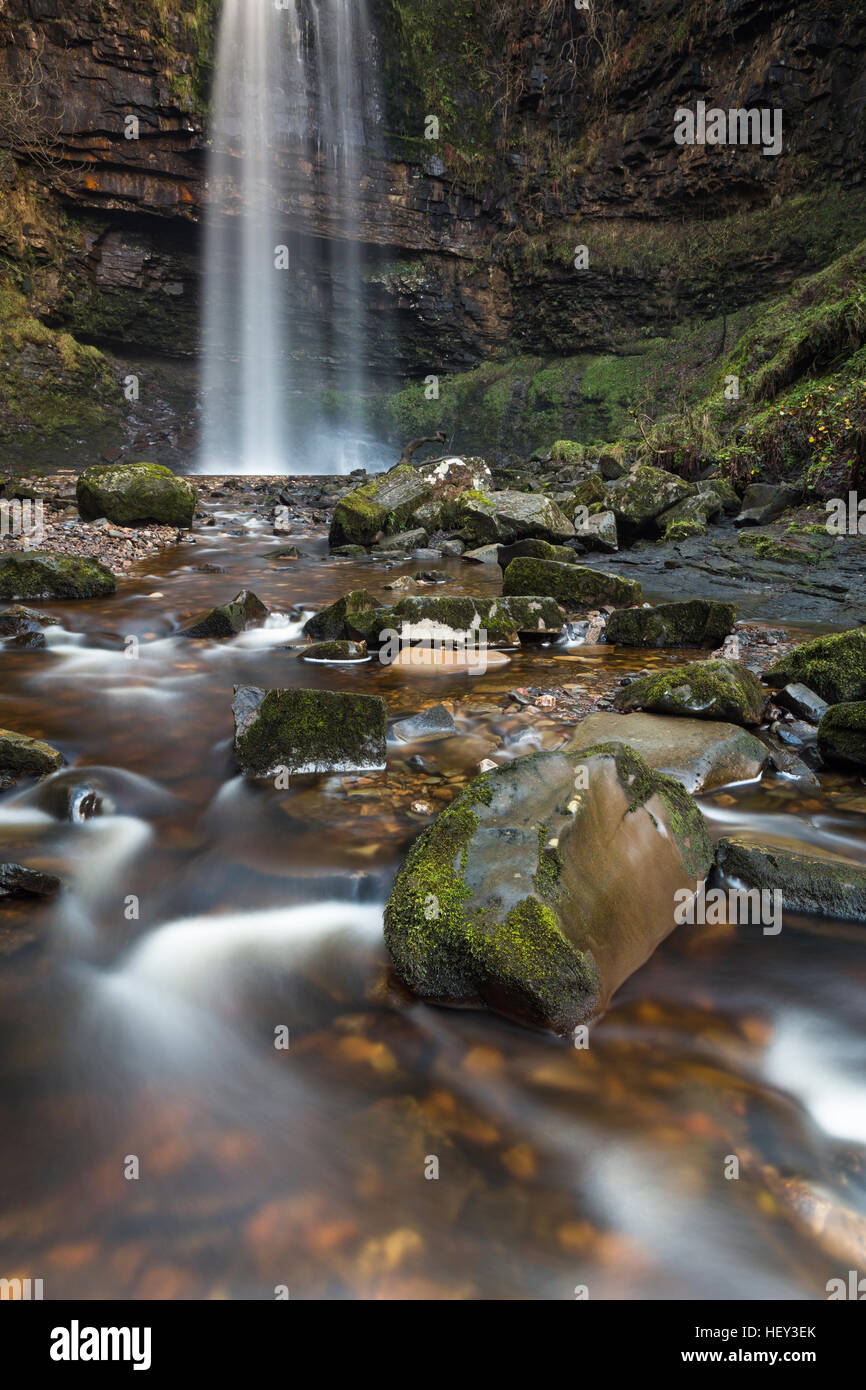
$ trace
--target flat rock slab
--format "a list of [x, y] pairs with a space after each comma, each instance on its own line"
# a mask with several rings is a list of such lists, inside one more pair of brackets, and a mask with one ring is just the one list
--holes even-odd
[[734, 885], [762, 891], [781, 890], [783, 910], [831, 917], [843, 920], [866, 921], [866, 868], [841, 860], [821, 858], [794, 853], [771, 844], [750, 842], [744, 839], [722, 839], [718, 846], [718, 870]]
[[711, 790], [730, 783], [752, 780], [760, 774], [768, 759], [768, 749], [753, 735], [733, 724], [696, 719], [637, 713], [627, 715], [599, 712], [586, 717], [576, 728], [568, 749], [575, 751], [599, 744], [620, 741], [635, 749], [652, 769], [672, 776], [691, 793]]

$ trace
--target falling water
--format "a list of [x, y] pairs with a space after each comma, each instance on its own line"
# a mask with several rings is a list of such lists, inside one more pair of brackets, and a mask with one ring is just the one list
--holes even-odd
[[[205, 263], [203, 438], [202, 471], [222, 473], [341, 473], [370, 460], [371, 441], [362, 439], [359, 402], [368, 381], [359, 202], [363, 158], [379, 113], [372, 38], [362, 0], [231, 0], [224, 0], [219, 29], [208, 176]], [[347, 403], [337, 421], [323, 422], [322, 393], [333, 386]]]

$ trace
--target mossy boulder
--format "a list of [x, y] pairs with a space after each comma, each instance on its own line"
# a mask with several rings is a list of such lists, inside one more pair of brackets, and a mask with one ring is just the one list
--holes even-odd
[[76, 492], [79, 511], [84, 520], [93, 520], [103, 517], [120, 526], [131, 526], [148, 522], [185, 528], [191, 527], [196, 503], [196, 492], [189, 480], [176, 476], [168, 467], [146, 462], [131, 464], [111, 464], [95, 465], [85, 470], [78, 478]]
[[627, 605], [639, 602], [642, 596], [641, 585], [636, 581], [583, 566], [528, 558], [517, 558], [509, 564], [503, 575], [503, 591], [505, 595], [545, 595], [553, 598], [568, 611], [580, 611], [603, 604]]
[[417, 508], [433, 497], [433, 487], [428, 479], [409, 464], [399, 464], [394, 468], [372, 479], [340, 499], [335, 510], [329, 533], [329, 542], [334, 548], [349, 544], [371, 545], [380, 535], [397, 533], [406, 527]]
[[744, 493], [741, 510], [734, 519], [734, 525], [738, 527], [767, 525], [781, 515], [787, 509], [794, 506], [799, 499], [800, 493], [796, 488], [786, 485], [756, 483], [749, 486]]
[[718, 647], [733, 629], [737, 614], [734, 604], [706, 599], [695, 599], [649, 607], [620, 609], [609, 617], [606, 633], [606, 641], [628, 646], [660, 648], [681, 646]]
[[372, 771], [385, 768], [387, 705], [382, 697], [308, 689], [264, 689], [248, 686], [234, 687], [235, 755], [242, 772], [252, 776], [271, 776], [283, 769], [295, 774]]
[[592, 474], [576, 487], [569, 502], [563, 508], [573, 520], [575, 509], [579, 506], [584, 506], [588, 508], [591, 504], [600, 503], [605, 504], [607, 497], [607, 489], [604, 482], [599, 474]]
[[653, 772], [634, 751], [615, 743], [577, 754], [543, 753], [520, 758], [473, 781], [416, 841], [399, 873], [385, 911], [385, 939], [398, 975], [421, 998], [444, 1004], [486, 1007], [516, 1021], [566, 1035], [604, 1009], [615, 989], [645, 961], [673, 926], [674, 893], [706, 878], [714, 857], [701, 811], [677, 782]]
[[866, 629], [859, 628], [815, 639], [797, 647], [766, 670], [763, 679], [774, 688], [780, 688], [791, 682], [803, 683], [831, 705], [841, 703], [866, 699]]
[[759, 891], [781, 891], [783, 911], [827, 916], [843, 920], [866, 921], [866, 868], [839, 860], [807, 856], [769, 844], [726, 838], [718, 843], [718, 868], [723, 877], [736, 886]]
[[574, 536], [574, 527], [556, 503], [542, 494], [501, 491], [486, 493], [467, 492], [457, 499], [449, 519], [451, 526], [460, 530], [462, 538], [473, 545], [496, 542], [506, 544], [525, 539], [534, 538], [557, 544]]
[[721, 659], [689, 664], [641, 676], [618, 692], [614, 699], [617, 709], [623, 712], [638, 710], [730, 722], [742, 725], [758, 725], [761, 721], [765, 699], [764, 692], [758, 679], [746, 666], [734, 660]]
[[540, 539], [530, 538], [507, 545], [500, 545], [497, 549], [497, 562], [504, 571], [514, 558], [533, 558], [554, 560], [570, 564], [578, 563], [577, 553], [566, 546], [553, 545]]
[[655, 521], [655, 525], [665, 540], [672, 541], [706, 533], [709, 520], [721, 512], [721, 504], [713, 493], [703, 493], [687, 497], [659, 515]]
[[628, 543], [653, 531], [653, 524], [657, 517], [696, 492], [696, 487], [672, 473], [647, 465], [639, 465], [606, 490], [605, 505], [614, 512], [621, 540]]
[[373, 549], [376, 552], [392, 553], [397, 552], [405, 554], [425, 546], [428, 538], [428, 532], [422, 528], [418, 527], [413, 529], [385, 536], [374, 544]]
[[13, 781], [20, 777], [46, 776], [60, 769], [66, 763], [62, 753], [47, 742], [7, 729], [0, 729], [0, 777]]
[[711, 478], [697, 482], [698, 494], [713, 493], [717, 499], [721, 508], [726, 515], [736, 515], [740, 510], [741, 505], [739, 496], [730, 482], [722, 478]]
[[305, 635], [317, 640], [338, 640], [352, 637], [350, 618], [356, 612], [373, 610], [380, 607], [379, 600], [366, 589], [349, 592], [308, 619], [302, 628]]
[[830, 706], [822, 716], [818, 729], [818, 749], [825, 761], [859, 769], [866, 768], [866, 700]]
[[393, 627], [409, 640], [428, 640], [463, 641], [472, 639], [484, 645], [513, 642], [520, 630], [534, 629], [558, 633], [563, 627], [563, 614], [556, 602], [548, 598], [521, 595], [507, 598], [487, 600], [467, 596], [421, 595], [402, 598], [392, 609]]
[[112, 572], [99, 562], [75, 556], [36, 551], [15, 551], [0, 556], [0, 599], [82, 599], [108, 596], [116, 592], [117, 582]]
[[203, 638], [222, 639], [234, 636], [251, 626], [259, 624], [268, 617], [268, 609], [251, 591], [243, 590], [237, 594], [232, 601], [214, 608], [186, 628], [182, 629], [180, 635], [188, 638], [199, 639]]

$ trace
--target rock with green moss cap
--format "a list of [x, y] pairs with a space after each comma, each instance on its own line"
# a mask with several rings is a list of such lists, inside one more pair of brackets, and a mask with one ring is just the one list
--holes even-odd
[[0, 729], [0, 777], [8, 782], [16, 780], [20, 777], [39, 777], [46, 776], [60, 769], [66, 763], [62, 753], [47, 742], [7, 729]]
[[243, 590], [231, 601], [214, 608], [181, 631], [180, 635], [192, 639], [222, 639], [234, 636], [264, 621], [268, 615], [268, 609], [251, 591]]
[[780, 688], [791, 682], [801, 682], [830, 704], [866, 700], [866, 629], [859, 628], [815, 639], [797, 647], [766, 670], [763, 679], [774, 688]]
[[196, 503], [196, 491], [189, 481], [176, 475], [167, 467], [147, 462], [130, 464], [113, 464], [95, 465], [85, 470], [78, 478], [76, 492], [79, 511], [84, 520], [93, 520], [103, 517], [120, 526], [131, 526], [148, 522], [187, 528], [191, 527]]
[[697, 488], [676, 475], [642, 463], [606, 490], [605, 505], [614, 512], [621, 541], [629, 544], [639, 537], [653, 532], [656, 518], [684, 499], [695, 494]]
[[748, 890], [781, 891], [783, 911], [827, 916], [843, 920], [866, 921], [866, 868], [837, 859], [827, 859], [803, 855], [771, 844], [728, 838], [718, 843], [718, 868], [725, 879]]
[[576, 487], [570, 501], [566, 506], [567, 514], [573, 519], [575, 509], [579, 506], [588, 507], [593, 504], [598, 503], [606, 504], [607, 494], [607, 489], [600, 475], [592, 474]]
[[352, 637], [350, 618], [356, 612], [373, 610], [380, 607], [379, 601], [366, 588], [349, 592], [308, 619], [304, 625], [303, 632], [308, 636], [317, 640], [338, 640]]
[[36, 551], [15, 551], [0, 556], [0, 599], [83, 599], [109, 596], [116, 591], [117, 582], [112, 572], [99, 562], [75, 556]]
[[392, 626], [406, 639], [413, 641], [423, 640], [464, 641], [472, 639], [484, 645], [515, 642], [519, 630], [547, 631], [553, 636], [562, 630], [564, 614], [553, 599], [523, 595], [489, 600], [468, 596], [421, 595], [402, 598], [392, 609]]
[[341, 498], [336, 507], [329, 533], [329, 542], [334, 548], [349, 544], [371, 545], [381, 535], [397, 534], [406, 527], [416, 510], [433, 496], [433, 487], [426, 477], [409, 464], [399, 464], [388, 472], [374, 478]]
[[243, 773], [262, 777], [275, 775], [283, 769], [293, 774], [373, 771], [385, 768], [387, 705], [381, 697], [310, 689], [264, 689], [248, 686], [234, 687], [235, 756]]
[[655, 519], [655, 525], [665, 540], [683, 539], [687, 536], [705, 534], [709, 520], [721, 513], [721, 503], [714, 493], [702, 493], [685, 498], [664, 512]]
[[366, 643], [346, 640], [334, 640], [317, 643], [313, 643], [297, 652], [298, 657], [306, 661], [336, 663], [354, 663], [368, 660]]
[[385, 938], [398, 975], [420, 998], [444, 1004], [487, 1007], [515, 1021], [567, 1035], [603, 1010], [612, 994], [673, 929], [674, 894], [705, 878], [714, 859], [707, 828], [694, 801], [677, 782], [653, 772], [634, 751], [614, 743], [579, 754], [543, 753], [520, 758], [473, 781], [416, 841], [398, 875], [385, 912]]
[[557, 544], [574, 536], [574, 527], [558, 506], [543, 494], [502, 491], [486, 493], [467, 492], [457, 499], [450, 521], [453, 526], [460, 529], [462, 538], [472, 545], [496, 542], [506, 544], [525, 539], [534, 538]]
[[866, 701], [857, 701], [830, 706], [822, 716], [818, 729], [818, 749], [823, 759], [828, 762], [859, 769], [866, 768]]
[[659, 605], [618, 610], [607, 620], [606, 641], [628, 646], [661, 648], [681, 646], [718, 647], [733, 629], [737, 612], [733, 604], [706, 599], [696, 599]]
[[562, 563], [573, 564], [578, 563], [577, 552], [566, 546], [558, 546], [534, 537], [509, 544], [497, 546], [497, 562], [504, 571], [514, 558], [533, 558], [555, 560]]
[[702, 494], [709, 492], [714, 493], [722, 509], [726, 515], [736, 515], [740, 510], [741, 504], [739, 496], [730, 482], [722, 478], [711, 478], [697, 482], [698, 492]]
[[568, 611], [579, 611], [602, 604], [627, 605], [639, 602], [642, 594], [640, 583], [636, 581], [585, 566], [564, 564], [554, 561], [519, 558], [510, 563], [503, 576], [503, 591], [505, 595], [546, 595], [553, 598]]
[[635, 710], [731, 722], [742, 725], [758, 725], [761, 721], [765, 699], [764, 692], [756, 676], [742, 663], [727, 658], [688, 664], [639, 677], [617, 693], [614, 700], [617, 709], [625, 713]]

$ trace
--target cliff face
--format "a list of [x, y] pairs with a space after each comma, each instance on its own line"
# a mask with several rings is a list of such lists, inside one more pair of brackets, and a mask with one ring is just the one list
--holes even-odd
[[[861, 0], [720, 0], [713, 5], [641, 0], [626, 12], [606, 0], [579, 11], [570, 0], [460, 0], [374, 0], [372, 7], [386, 101], [378, 145], [363, 169], [358, 233], [366, 258], [365, 305], [373, 324], [370, 368], [414, 374], [458, 371], [499, 354], [608, 352], [683, 320], [729, 312], [765, 296], [857, 240], [864, 167], [863, 125], [866, 106], [866, 4]], [[199, 228], [206, 197], [207, 98], [218, 0], [7, 0], [0, 19], [0, 87], [38, 95], [43, 152], [16, 147], [1, 167], [8, 213], [0, 221], [0, 258], [48, 323], [124, 354], [194, 355], [199, 315]], [[308, 279], [295, 278], [289, 291], [301, 345], [317, 281], [331, 274], [326, 250], [340, 213], [327, 203], [320, 169], [286, 157], [282, 209], [288, 224], [313, 238]], [[781, 108], [784, 146], [777, 158], [741, 145], [675, 144], [674, 111], [700, 101], [710, 106]], [[38, 206], [29, 234], [8, 211], [13, 198]], [[440, 140], [424, 140], [425, 116], [440, 118]], [[575, 269], [575, 249], [587, 246], [588, 267]]]

